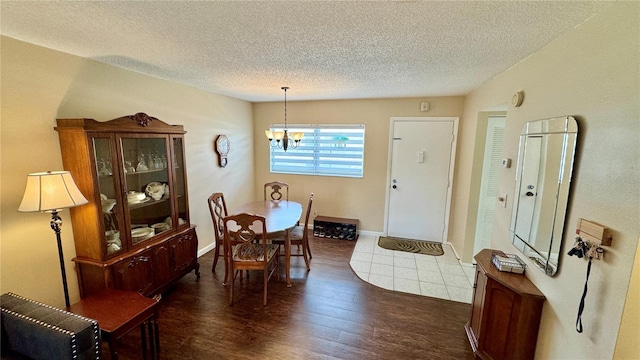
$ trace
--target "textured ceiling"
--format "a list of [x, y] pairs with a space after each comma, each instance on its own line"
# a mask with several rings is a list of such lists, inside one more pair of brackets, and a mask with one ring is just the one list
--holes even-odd
[[0, 2], [0, 32], [9, 37], [138, 72], [249, 101], [270, 101], [283, 99], [282, 86], [289, 86], [288, 100], [446, 96], [466, 94], [485, 81], [517, 63], [612, 4], [600, 1], [510, 1], [506, 2], [464, 1], [341, 1], [261, 1], [251, 2], [229, 1], [117, 1], [95, 2], [5, 1]]

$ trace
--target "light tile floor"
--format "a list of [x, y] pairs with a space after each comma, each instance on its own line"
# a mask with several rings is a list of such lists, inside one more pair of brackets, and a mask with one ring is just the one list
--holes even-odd
[[474, 281], [475, 269], [473, 265], [460, 263], [456, 258], [453, 251], [449, 245], [443, 245], [444, 255], [440, 256], [434, 256], [389, 250], [382, 248], [377, 245], [378, 236], [360, 235], [358, 239], [349, 264], [359, 278], [376, 286], [389, 290], [397, 291], [467, 303], [471, 303], [472, 297], [472, 286]]

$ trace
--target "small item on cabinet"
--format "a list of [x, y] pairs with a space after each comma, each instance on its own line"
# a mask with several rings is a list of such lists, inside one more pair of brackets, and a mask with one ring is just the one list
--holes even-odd
[[158, 223], [154, 224], [151, 226], [155, 231], [156, 234], [170, 229], [170, 227], [168, 223], [162, 222], [163, 223]]
[[138, 159], [138, 162], [136, 166], [136, 171], [145, 171], [150, 170], [145, 162], [144, 154], [141, 154]]
[[143, 227], [145, 228], [136, 228], [131, 231], [132, 240], [136, 242], [140, 241], [145, 240], [151, 237], [155, 234], [155, 230], [153, 228], [147, 227]]
[[125, 173], [132, 173], [136, 171], [135, 167], [133, 167], [132, 162], [133, 161], [125, 161]]
[[163, 183], [157, 182], [152, 182], [147, 185], [145, 189], [145, 193], [156, 201], [161, 199], [163, 197], [165, 188]]
[[119, 235], [119, 231], [117, 230], [107, 230], [106, 232], [105, 230], [105, 235], [107, 242], [112, 242], [117, 239], [118, 241], [120, 237]]
[[506, 254], [502, 252], [492, 252], [492, 262], [496, 268], [500, 271], [504, 272], [508, 272], [520, 274], [524, 273], [527, 265], [514, 254]]
[[128, 204], [137, 204], [143, 202], [147, 200], [146, 194], [142, 192], [131, 191], [127, 193], [127, 200]]
[[98, 175], [103, 176], [108, 176], [112, 175], [112, 172], [111, 161], [103, 159], [98, 160], [99, 166]]
[[109, 255], [121, 250], [122, 249], [121, 246], [114, 242], [112, 242], [107, 244], [107, 254], [109, 254]]
[[106, 214], [111, 212], [116, 203], [116, 199], [108, 199], [106, 195], [100, 193], [102, 211]]

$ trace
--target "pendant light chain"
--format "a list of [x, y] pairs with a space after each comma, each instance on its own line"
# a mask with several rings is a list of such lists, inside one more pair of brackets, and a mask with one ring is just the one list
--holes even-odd
[[285, 86], [285, 87], [280, 88], [284, 90], [284, 113], [285, 127], [285, 131], [287, 128], [287, 90], [290, 88]]
[[284, 91], [284, 127], [283, 131], [277, 131], [265, 130], [265, 134], [267, 137], [272, 148], [281, 148], [286, 152], [290, 145], [289, 140], [293, 140], [293, 143], [291, 145], [294, 149], [298, 147], [300, 143], [304, 136], [304, 132], [294, 132], [290, 134], [288, 133], [287, 116], [287, 90], [290, 88], [285, 86], [280, 88]]

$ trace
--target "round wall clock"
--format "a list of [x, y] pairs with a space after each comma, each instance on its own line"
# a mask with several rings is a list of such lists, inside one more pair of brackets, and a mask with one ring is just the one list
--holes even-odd
[[219, 166], [225, 168], [228, 162], [227, 155], [230, 149], [230, 142], [226, 135], [219, 135], [215, 141], [216, 147], [216, 151], [219, 157]]

